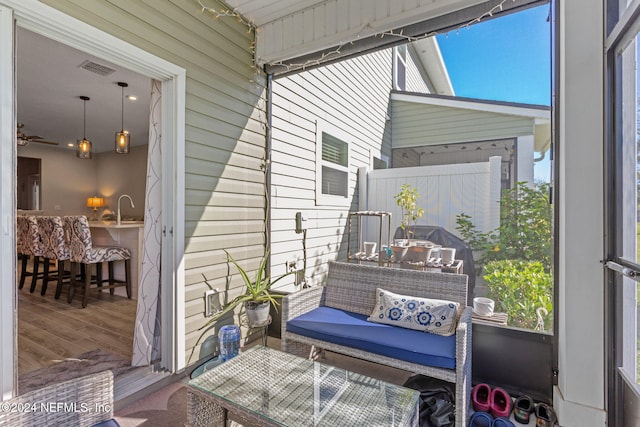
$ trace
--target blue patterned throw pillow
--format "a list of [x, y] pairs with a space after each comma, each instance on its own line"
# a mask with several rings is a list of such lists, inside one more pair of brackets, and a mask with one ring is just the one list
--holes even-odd
[[423, 331], [445, 336], [454, 335], [457, 325], [457, 315], [459, 307], [459, 303], [445, 300], [421, 298], [392, 293], [381, 288], [377, 288], [376, 299], [376, 305], [368, 319], [369, 321]]

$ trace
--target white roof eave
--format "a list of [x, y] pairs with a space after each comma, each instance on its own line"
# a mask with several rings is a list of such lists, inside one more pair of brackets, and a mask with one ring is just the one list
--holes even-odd
[[448, 72], [437, 41], [435, 37], [430, 37], [413, 42], [414, 48], [430, 80], [434, 87], [434, 93], [440, 95], [454, 96], [455, 94]]

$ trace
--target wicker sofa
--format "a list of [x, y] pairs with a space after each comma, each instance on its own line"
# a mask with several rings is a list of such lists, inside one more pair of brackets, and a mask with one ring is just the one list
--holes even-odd
[[[314, 357], [319, 349], [327, 350], [455, 383], [456, 387], [456, 425], [463, 426], [467, 425], [471, 388], [471, 307], [466, 306], [467, 296], [467, 275], [439, 273], [334, 262], [330, 262], [328, 274], [325, 285], [307, 289], [289, 295], [282, 300], [281, 350], [306, 357]], [[447, 300], [460, 303], [459, 316], [455, 334], [450, 337], [365, 321], [376, 303], [376, 288], [381, 288], [395, 293], [417, 297]], [[427, 340], [418, 347], [426, 358], [416, 363], [411, 347], [415, 348], [416, 340]]]
[[120, 425], [113, 419], [113, 398], [114, 380], [111, 370], [97, 373], [49, 385], [20, 395], [14, 398], [2, 402], [2, 409], [0, 413], [0, 426], [22, 427], [45, 426], [106, 427], [116, 427]]

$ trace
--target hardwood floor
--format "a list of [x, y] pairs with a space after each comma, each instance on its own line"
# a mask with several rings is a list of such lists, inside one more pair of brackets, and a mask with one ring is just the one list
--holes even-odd
[[132, 356], [133, 335], [136, 312], [136, 301], [116, 295], [111, 295], [108, 291], [92, 293], [86, 308], [81, 309], [81, 299], [78, 294], [70, 305], [66, 302], [67, 286], [59, 300], [54, 299], [55, 283], [50, 283], [46, 296], [40, 296], [40, 281], [34, 294], [29, 293], [28, 284], [21, 290], [17, 290], [18, 296], [18, 369], [19, 375], [95, 349], [100, 349], [129, 358]]

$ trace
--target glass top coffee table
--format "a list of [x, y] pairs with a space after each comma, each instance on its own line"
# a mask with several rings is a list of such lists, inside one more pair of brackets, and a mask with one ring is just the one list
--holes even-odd
[[333, 427], [350, 426], [418, 426], [419, 391], [391, 384], [362, 375], [326, 365], [262, 346], [257, 346], [191, 380], [188, 389], [188, 420], [190, 426], [226, 425], [227, 417], [248, 426], [329, 426]]

